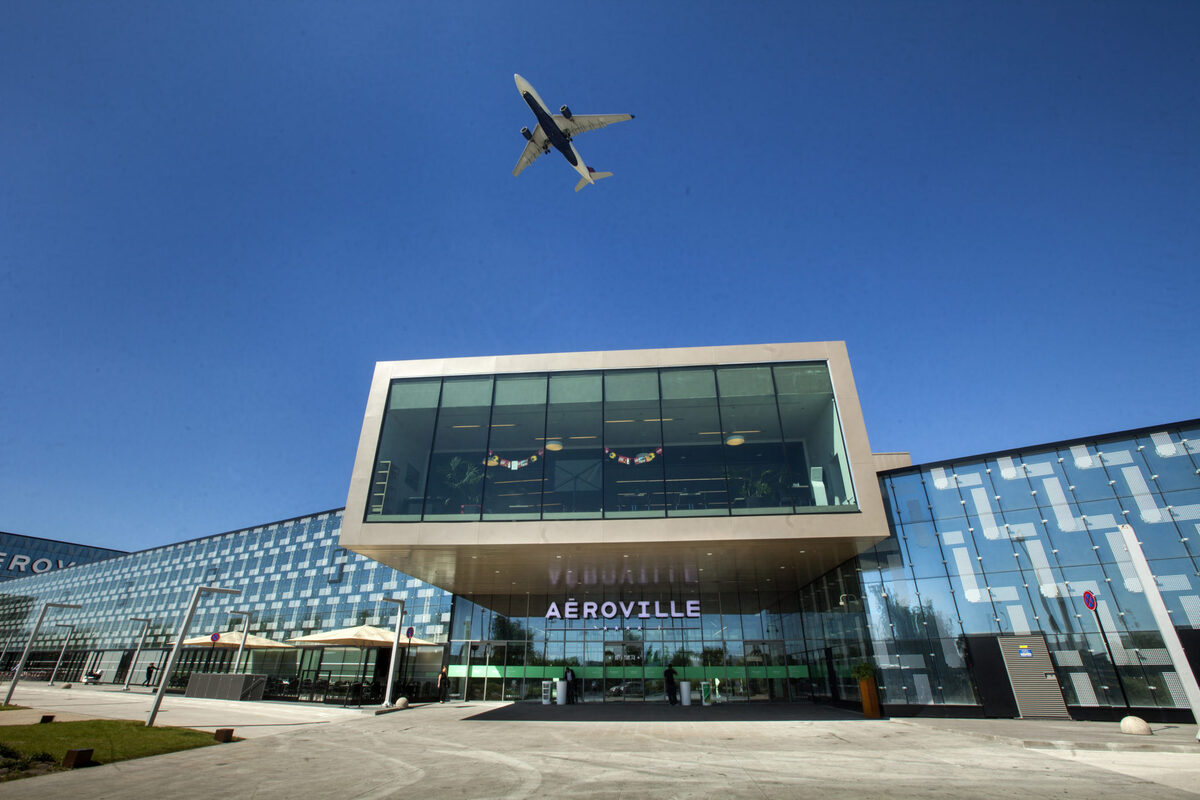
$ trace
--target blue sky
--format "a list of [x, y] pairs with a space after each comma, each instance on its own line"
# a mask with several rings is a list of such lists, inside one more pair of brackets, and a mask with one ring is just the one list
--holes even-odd
[[[1200, 4], [1192, 2], [595, 3], [525, 9], [493, 3], [5, 3], [0, 39], [0, 529], [132, 550], [342, 506], [374, 362], [410, 358], [835, 339], [847, 341], [873, 449], [910, 451], [918, 462], [1197, 417], [1197, 299], [1200, 295]], [[615, 177], [574, 194], [575, 172], [553, 153], [512, 178], [532, 118], [512, 83], [519, 71], [550, 104], [582, 113], [636, 113], [637, 119], [577, 139], [583, 157]]]

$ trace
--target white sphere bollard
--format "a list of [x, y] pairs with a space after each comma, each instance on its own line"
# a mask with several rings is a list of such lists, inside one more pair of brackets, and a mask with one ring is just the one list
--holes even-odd
[[1148, 723], [1139, 717], [1135, 716], [1125, 716], [1120, 723], [1120, 729], [1122, 733], [1134, 735], [1152, 735], [1152, 731]]
[[406, 697], [399, 697], [395, 703], [395, 708], [402, 709], [407, 709], [409, 706], [409, 699]]

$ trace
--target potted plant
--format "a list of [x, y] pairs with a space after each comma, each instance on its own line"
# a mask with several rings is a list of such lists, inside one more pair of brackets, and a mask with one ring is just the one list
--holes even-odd
[[880, 707], [876, 682], [876, 668], [873, 663], [866, 661], [860, 661], [851, 668], [850, 676], [858, 682], [861, 696], [864, 716], [868, 718], [877, 719], [881, 717]]
[[462, 513], [467, 505], [479, 503], [479, 492], [478, 488], [484, 477], [483, 470], [476, 464], [455, 455], [450, 461], [445, 472], [444, 479], [447, 489], [447, 496], [442, 500], [446, 513]]

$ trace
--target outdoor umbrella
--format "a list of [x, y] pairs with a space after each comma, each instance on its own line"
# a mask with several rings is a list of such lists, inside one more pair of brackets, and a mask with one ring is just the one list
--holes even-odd
[[[183, 646], [210, 646], [220, 648], [235, 649], [241, 646], [242, 634], [239, 630], [219, 633], [219, 639], [214, 642], [209, 635], [197, 636], [183, 640]], [[245, 639], [245, 649], [295, 649], [292, 645], [257, 635], [248, 634]]]
[[[290, 638], [286, 641], [293, 642], [300, 646], [351, 647], [357, 647], [364, 650], [369, 647], [391, 647], [396, 640], [394, 632], [370, 625], [357, 626], [316, 633], [305, 636]], [[437, 643], [417, 638], [410, 639], [402, 636], [397, 643], [401, 647], [416, 646], [438, 646]], [[363, 663], [364, 681], [367, 663], [364, 657]]]
[[[289, 638], [287, 642], [293, 642], [301, 646], [357, 647], [361, 648], [372, 647], [390, 647], [395, 639], [394, 632], [370, 625], [359, 626], [326, 631], [298, 637]], [[436, 643], [414, 637], [411, 641], [412, 646], [440, 646]], [[411, 642], [402, 635], [399, 640], [399, 646], [407, 647]]]

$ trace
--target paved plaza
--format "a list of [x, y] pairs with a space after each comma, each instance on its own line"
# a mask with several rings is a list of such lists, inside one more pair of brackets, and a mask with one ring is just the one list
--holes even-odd
[[[5, 798], [115, 798], [186, 797], [233, 792], [244, 798], [542, 798], [761, 798], [966, 797], [1157, 798], [1196, 798], [1200, 792], [1200, 750], [1193, 726], [1153, 725], [1155, 737], [1124, 737], [1112, 723], [1058, 723], [1012, 720], [867, 720], [851, 712], [803, 704], [672, 708], [653, 704], [555, 706], [497, 703], [437, 703], [377, 716], [370, 710], [278, 703], [239, 703], [166, 697], [161, 723], [207, 728], [233, 727], [246, 741], [8, 783], [0, 791]], [[123, 694], [111, 689], [64, 690], [18, 686], [16, 702], [64, 713], [106, 716], [149, 707], [149, 694]]]

